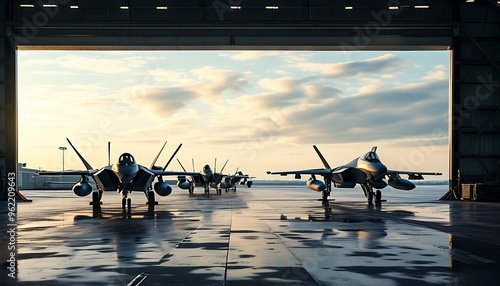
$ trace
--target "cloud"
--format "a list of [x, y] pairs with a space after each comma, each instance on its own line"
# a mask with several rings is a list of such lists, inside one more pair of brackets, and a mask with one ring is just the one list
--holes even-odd
[[169, 117], [171, 116], [197, 98], [198, 96], [195, 92], [189, 89], [181, 87], [171, 87], [169, 88], [153, 88], [148, 90], [147, 99], [150, 107], [158, 114], [160, 114], [165, 117]]
[[229, 56], [230, 59], [241, 61], [245, 61], [261, 59], [267, 57], [277, 57], [283, 55], [283, 53], [282, 52], [274, 51], [244, 51], [242, 52], [236, 53]]
[[70, 69], [74, 69], [102, 74], [110, 74], [123, 73], [128, 72], [133, 69], [141, 66], [147, 63], [140, 57], [128, 57], [117, 59], [108, 59], [93, 57], [73, 55], [70, 55], [61, 57], [58, 61], [61, 67]]
[[386, 54], [384, 55], [372, 58], [362, 61], [354, 62], [332, 63], [324, 63], [302, 62], [296, 64], [297, 68], [313, 72], [318, 72], [324, 75], [332, 77], [338, 77], [353, 76], [363, 74], [369, 74], [393, 71], [407, 65], [407, 61], [392, 54]]
[[444, 80], [449, 78], [448, 73], [446, 70], [446, 66], [441, 64], [439, 65], [434, 66], [434, 69], [426, 73], [428, 74], [421, 79], [425, 80]]
[[[266, 116], [261, 118], [257, 123], [260, 127], [266, 128], [281, 142], [300, 144], [339, 143], [348, 143], [395, 139], [413, 140], [420, 137], [429, 137], [437, 129], [447, 132], [448, 124], [446, 119], [448, 98], [448, 80], [437, 80], [439, 81], [411, 83], [396, 87], [389, 87], [377, 86], [360, 88], [360, 92], [354, 96], [342, 97], [336, 96], [340, 91], [330, 87], [324, 87], [317, 85], [308, 85], [300, 91], [291, 92], [280, 101], [265, 105], [267, 109]], [[258, 136], [259, 128], [254, 128], [248, 136]], [[253, 106], [265, 107], [260, 103], [255, 102]], [[258, 101], [267, 99], [257, 97]], [[316, 100], [310, 100], [313, 94]], [[252, 104], [249, 100], [245, 104]], [[439, 144], [444, 140], [438, 140]]]
[[95, 91], [101, 90], [105, 90], [109, 89], [96, 84], [71, 84], [66, 86], [69, 87], [67, 88], [73, 89], [85, 91]]
[[32, 74], [41, 75], [47, 75], [51, 76], [55, 75], [57, 76], [70, 75], [74, 75], [77, 73], [66, 71], [53, 71], [43, 70], [39, 70], [37, 71], [33, 71]]
[[[154, 76], [165, 77], [169, 77], [168, 81], [162, 80], [154, 81], [152, 85], [140, 85], [126, 88], [129, 90], [139, 90], [142, 94], [140, 97], [153, 111], [157, 116], [169, 117], [187, 106], [201, 102], [214, 106], [221, 104], [225, 92], [229, 91], [234, 92], [242, 91], [243, 87], [247, 86], [246, 73], [223, 69], [219, 69], [212, 66], [205, 66], [200, 68], [191, 70], [188, 74], [172, 72], [167, 70], [157, 70]], [[181, 85], [177, 82], [173, 83], [169, 80], [172, 78], [182, 79]]]
[[299, 104], [302, 102], [308, 102], [328, 98], [336, 97], [341, 91], [333, 87], [323, 86], [315, 86], [313, 82], [317, 77], [306, 77], [297, 79], [289, 77], [282, 77], [278, 78], [265, 78], [259, 81], [258, 85], [266, 90], [256, 94], [248, 94], [232, 100], [229, 100], [229, 103], [245, 109], [246, 111], [248, 106], [251, 110], [255, 109], [259, 112], [266, 112], [270, 110], [285, 108], [285, 107]]
[[81, 71], [90, 72], [98, 74], [112, 74], [125, 73], [142, 66], [148, 62], [142, 58], [144, 57], [136, 56], [116, 58], [106, 58], [87, 56], [75, 54], [70, 54], [51, 59], [32, 59], [23, 61], [23, 65], [27, 65], [43, 67], [50, 66], [59, 67], [67, 69], [65, 72]]
[[243, 73], [230, 70], [226, 69], [219, 69], [212, 66], [205, 66], [199, 69], [195, 69], [191, 71], [194, 77], [193, 87], [198, 88], [200, 92], [205, 97], [212, 99], [220, 97], [221, 93], [227, 90], [237, 91], [241, 90], [243, 86], [247, 85], [246, 75]]

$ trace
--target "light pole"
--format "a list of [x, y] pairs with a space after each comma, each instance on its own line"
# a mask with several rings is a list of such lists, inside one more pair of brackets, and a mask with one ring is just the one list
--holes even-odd
[[67, 147], [60, 147], [57, 149], [62, 150], [62, 171], [64, 171], [64, 151], [67, 150]]

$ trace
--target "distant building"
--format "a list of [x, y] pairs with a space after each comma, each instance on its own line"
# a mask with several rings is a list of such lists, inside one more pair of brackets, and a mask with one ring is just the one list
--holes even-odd
[[27, 163], [18, 163], [18, 190], [37, 189], [53, 189], [68, 190], [72, 189], [73, 185], [80, 180], [80, 176], [77, 175], [73, 176], [36, 176], [37, 172], [42, 171], [39, 169], [35, 169], [27, 168]]

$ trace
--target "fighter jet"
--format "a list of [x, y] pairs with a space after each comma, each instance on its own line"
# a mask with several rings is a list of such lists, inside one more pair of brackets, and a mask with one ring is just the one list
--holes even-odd
[[226, 193], [229, 189], [233, 189], [235, 192], [238, 184], [242, 185], [246, 185], [249, 189], [252, 186], [253, 182], [251, 179], [254, 178], [247, 175], [244, 175], [242, 171], [238, 171], [238, 167], [236, 171], [233, 175], [225, 175], [221, 183], [220, 182], [220, 187], [226, 190]]
[[[107, 166], [95, 170], [84, 158], [73, 145], [70, 140], [66, 138], [68, 142], [81, 160], [87, 170], [71, 171], [41, 171], [36, 174], [40, 176], [47, 175], [81, 175], [80, 181], [75, 184], [72, 189], [77, 196], [86, 196], [92, 193], [92, 204], [95, 212], [101, 203], [101, 198], [104, 191], [117, 191], [122, 194], [122, 207], [124, 212], [127, 205], [128, 212], [130, 212], [131, 204], [131, 200], [127, 195], [133, 191], [141, 191], [145, 193], [148, 205], [153, 208], [156, 203], [155, 198], [155, 193], [161, 196], [167, 196], [171, 194], [172, 188], [168, 183], [164, 182], [162, 176], [181, 175], [193, 175], [188, 172], [164, 171], [183, 144], [180, 144], [170, 159], [164, 167], [154, 166], [157, 160], [166, 144], [166, 141], [149, 168], [139, 165], [131, 153], [125, 153], [121, 154], [116, 162]], [[89, 182], [89, 176], [93, 179], [97, 186], [97, 190], [93, 190]], [[108, 159], [110, 152], [108, 146]], [[156, 177], [157, 181], [152, 185]]]
[[[382, 202], [380, 189], [384, 188], [388, 185], [396, 189], [403, 190], [411, 190], [416, 187], [410, 180], [419, 180], [423, 179], [423, 175], [441, 175], [441, 173], [433, 172], [422, 172], [404, 171], [388, 170], [386, 166], [381, 162], [379, 157], [376, 152], [377, 146], [373, 147], [370, 151], [346, 164], [332, 169], [317, 147], [313, 145], [314, 149], [320, 158], [324, 166], [324, 169], [316, 169], [292, 171], [276, 172], [267, 171], [268, 174], [278, 174], [284, 176], [290, 174], [294, 174], [296, 179], [300, 179], [302, 174], [311, 175], [306, 184], [310, 189], [318, 192], [322, 192], [322, 200], [326, 201], [331, 192], [331, 184], [338, 188], [354, 188], [356, 184], [360, 184], [369, 204], [372, 204], [373, 200], [378, 203]], [[322, 176], [325, 181], [317, 180], [317, 175]], [[402, 174], [408, 175], [408, 180], [401, 178]], [[387, 177], [387, 182], [383, 180]], [[376, 188], [376, 192], [372, 191]]]
[[[194, 191], [195, 186], [204, 186], [204, 194], [209, 194], [211, 188], [217, 189], [216, 190], [219, 195], [222, 189], [226, 187], [225, 183], [221, 181], [223, 177], [223, 171], [228, 161], [226, 161], [220, 172], [216, 172], [216, 165], [217, 160], [215, 158], [214, 169], [213, 171], [207, 163], [200, 172], [194, 174], [194, 160], [192, 161], [193, 167], [193, 175], [184, 175], [178, 176], [177, 184], [179, 188], [188, 190], [191, 195]], [[178, 158], [177, 160], [183, 170], [186, 171], [186, 170]]]

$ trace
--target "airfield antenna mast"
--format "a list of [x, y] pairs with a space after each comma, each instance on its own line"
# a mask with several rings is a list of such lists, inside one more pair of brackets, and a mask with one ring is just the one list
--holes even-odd
[[111, 143], [112, 142], [108, 141], [108, 167], [110, 164], [110, 147]]

